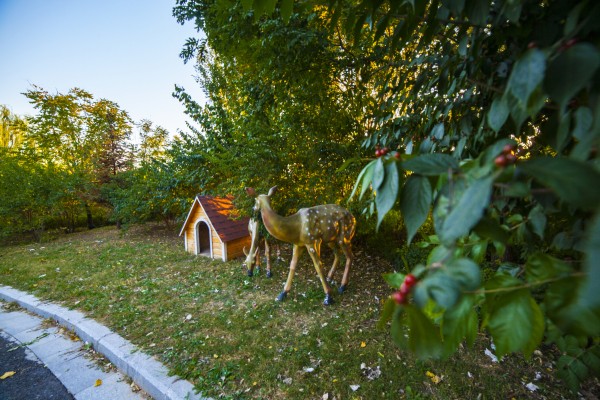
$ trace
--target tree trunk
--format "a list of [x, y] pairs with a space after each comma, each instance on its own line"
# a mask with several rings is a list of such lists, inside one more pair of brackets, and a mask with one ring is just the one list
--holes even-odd
[[83, 204], [85, 205], [84, 206], [86, 211], [87, 221], [87, 225], [90, 230], [95, 228], [93, 221], [91, 210], [87, 202]]

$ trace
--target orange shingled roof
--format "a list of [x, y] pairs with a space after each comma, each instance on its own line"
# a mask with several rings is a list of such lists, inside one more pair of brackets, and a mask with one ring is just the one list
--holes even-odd
[[238, 218], [240, 213], [234, 207], [232, 202], [233, 196], [221, 197], [205, 196], [197, 195], [197, 199], [204, 209], [212, 225], [223, 242], [228, 242], [249, 235], [248, 230], [249, 217]]

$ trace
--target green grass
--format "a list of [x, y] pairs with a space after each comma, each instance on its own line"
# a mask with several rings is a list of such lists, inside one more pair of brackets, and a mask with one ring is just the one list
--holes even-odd
[[[389, 264], [358, 248], [348, 291], [344, 295], [335, 294], [336, 305], [328, 307], [322, 305], [324, 295], [309, 258], [306, 254], [302, 257], [289, 298], [283, 303], [274, 301], [284, 284], [290, 257], [288, 247], [282, 252], [285, 260], [274, 264], [274, 277], [269, 279], [262, 273], [249, 279], [243, 272], [240, 260], [225, 263], [185, 254], [181, 238], [155, 225], [147, 225], [120, 232], [110, 227], [65, 236], [44, 244], [23, 244], [0, 247], [0, 284], [11, 286], [83, 311], [165, 363], [171, 372], [189, 380], [206, 395], [229, 398], [300, 399], [321, 399], [327, 392], [330, 399], [380, 399], [423, 398], [441, 399], [500, 398], [576, 398], [554, 378], [549, 348], [525, 362], [520, 356], [508, 356], [500, 363], [494, 363], [483, 353], [490, 343], [483, 334], [472, 349], [461, 349], [455, 356], [443, 361], [418, 361], [410, 354], [401, 351], [392, 343], [388, 331], [376, 330], [381, 303], [391, 292], [380, 275], [393, 269]], [[531, 393], [524, 385], [533, 381], [540, 389]], [[369, 380], [368, 373], [380, 369], [381, 375]], [[437, 384], [428, 376], [429, 372], [443, 379]], [[360, 385], [354, 392], [350, 385]], [[535, 381], [536, 372], [542, 377]]]

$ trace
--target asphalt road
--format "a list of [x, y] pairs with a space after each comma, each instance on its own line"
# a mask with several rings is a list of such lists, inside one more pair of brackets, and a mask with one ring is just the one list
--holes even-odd
[[33, 353], [11, 336], [0, 330], [0, 376], [12, 370], [15, 374], [0, 381], [0, 398], [4, 400], [55, 400], [71, 400], [73, 397], [64, 386], [52, 373]]

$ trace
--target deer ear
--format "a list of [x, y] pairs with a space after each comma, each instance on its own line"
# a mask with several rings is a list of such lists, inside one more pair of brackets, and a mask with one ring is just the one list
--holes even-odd
[[269, 190], [268, 195], [269, 197], [276, 193], [277, 189], [277, 186], [274, 186]]
[[247, 194], [251, 197], [256, 197], [256, 192], [254, 188], [250, 187], [246, 187], [245, 189]]

